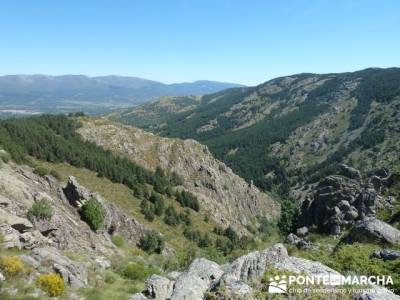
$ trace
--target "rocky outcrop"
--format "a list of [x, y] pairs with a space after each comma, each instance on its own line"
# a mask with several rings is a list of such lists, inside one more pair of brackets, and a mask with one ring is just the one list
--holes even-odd
[[74, 176], [70, 176], [68, 180], [67, 184], [63, 189], [63, 191], [66, 197], [71, 204], [72, 205], [79, 208], [83, 205], [86, 201], [95, 196], [92, 192], [89, 191], [84, 187], [79, 184], [77, 180]]
[[292, 233], [291, 233], [286, 237], [285, 242], [285, 243], [293, 245], [300, 249], [311, 249], [314, 247], [312, 243], [306, 239], [304, 238], [299, 237], [296, 235]]
[[[124, 237], [127, 242], [136, 243], [146, 229], [128, 214], [100, 196], [88, 190], [79, 184], [76, 178], [70, 177], [65, 187], [53, 177], [49, 176], [42, 177], [34, 173], [30, 167], [18, 166], [11, 164], [2, 164], [0, 171], [0, 232], [4, 237], [2, 246], [6, 248], [31, 249], [39, 247], [51, 246], [61, 250], [71, 250], [84, 252], [93, 251], [108, 255], [118, 252], [111, 240], [108, 230], [112, 226], [114, 232]], [[92, 196], [96, 197], [102, 204], [107, 212], [104, 229], [94, 233], [87, 224], [82, 221], [78, 212], [80, 204]], [[53, 214], [50, 219], [35, 219], [31, 222], [27, 218], [27, 214], [34, 202], [44, 198], [53, 207]]]
[[[395, 175], [388, 172], [377, 172], [364, 181], [359, 171], [343, 164], [339, 166], [339, 175], [331, 175], [322, 180], [315, 189], [303, 202], [301, 208], [301, 213], [299, 219], [300, 226], [311, 226], [316, 225], [319, 230], [323, 232], [335, 235], [340, 234], [343, 230], [351, 227], [359, 220], [370, 217], [375, 216], [378, 208], [387, 207], [391, 206], [391, 200], [381, 194], [384, 190], [384, 187], [387, 188], [391, 186], [393, 179], [388, 180]], [[380, 184], [375, 184], [379, 179]]]
[[388, 249], [381, 249], [383, 250], [378, 250], [374, 252], [371, 256], [375, 258], [386, 260], [391, 260], [400, 259], [400, 251]]
[[358, 222], [351, 230], [348, 235], [344, 239], [347, 243], [360, 242], [375, 242], [383, 244], [396, 245], [400, 245], [400, 231], [397, 229], [384, 222], [372, 217]]
[[[152, 275], [147, 281], [145, 290], [141, 293], [133, 295], [130, 299], [140, 300], [148, 299], [168, 300], [181, 300], [219, 299], [223, 300], [240, 299], [252, 300], [259, 299], [255, 296], [253, 287], [260, 283], [261, 278], [270, 270], [280, 270], [292, 273], [318, 277], [325, 276], [336, 276], [340, 278], [341, 274], [334, 270], [318, 262], [308, 260], [289, 256], [285, 247], [281, 244], [277, 244], [262, 251], [256, 251], [238, 258], [228, 265], [220, 266], [215, 263], [205, 259], [197, 259], [190, 265], [188, 269], [179, 275], [176, 280], [172, 280], [156, 275]], [[378, 293], [365, 293], [361, 295], [356, 295], [356, 299], [374, 299], [378, 300], [389, 299], [400, 299], [400, 297], [381, 287], [374, 287]], [[173, 285], [171, 297], [168, 296]]]
[[231, 263], [227, 268], [223, 276], [224, 279], [228, 276], [237, 280], [248, 282], [254, 279], [259, 278], [264, 274], [268, 266], [270, 266], [276, 263], [284, 261], [288, 258], [288, 254], [286, 248], [282, 244], [278, 244], [274, 246], [266, 249], [262, 251], [256, 251], [244, 256], [240, 257]]
[[340, 171], [342, 175], [351, 179], [358, 180], [362, 180], [361, 172], [360, 171], [345, 164], [340, 164], [339, 167]]
[[151, 275], [146, 281], [145, 285], [146, 291], [146, 295], [151, 298], [154, 299], [160, 300], [165, 299], [170, 299], [173, 291], [173, 282], [171, 281], [167, 278], [157, 275]]
[[103, 206], [105, 213], [104, 230], [111, 234], [118, 234], [125, 238], [127, 241], [136, 242], [138, 241], [145, 231], [145, 228], [133, 218], [113, 204], [107, 201], [97, 193], [90, 191], [78, 183], [78, 181], [74, 176], [70, 176], [67, 184], [65, 188], [63, 188], [64, 193], [69, 202], [75, 207], [79, 208], [87, 201], [91, 198], [95, 198]]
[[124, 156], [149, 169], [154, 170], [159, 166], [167, 172], [174, 172], [184, 179], [183, 187], [195, 194], [200, 202], [201, 209], [207, 211], [211, 218], [223, 227], [231, 226], [240, 233], [247, 232], [246, 225], [251, 225], [257, 216], [265, 216], [271, 218], [277, 217], [279, 213], [279, 207], [269, 196], [259, 191], [254, 185], [246, 183], [243, 179], [233, 173], [231, 169], [213, 157], [207, 147], [193, 140], [183, 140], [162, 138], [135, 128], [113, 123], [103, 119], [82, 119], [82, 127], [78, 129], [78, 133], [84, 138], [114, 152]]
[[88, 283], [87, 277], [87, 273], [85, 268], [82, 264], [78, 264], [73, 262], [68, 258], [60, 254], [58, 250], [55, 248], [46, 247], [48, 248], [37, 248], [31, 251], [30, 256], [33, 260], [30, 261], [32, 265], [36, 267], [36, 268], [40, 267], [43, 272], [43, 269], [48, 269], [48, 272], [55, 272], [61, 275], [65, 282], [67, 284], [73, 288], [79, 288], [86, 287]]
[[8, 225], [12, 228], [22, 233], [27, 231], [33, 228], [32, 224], [28, 219], [19, 217], [8, 212], [0, 208], [0, 224], [7, 225]]

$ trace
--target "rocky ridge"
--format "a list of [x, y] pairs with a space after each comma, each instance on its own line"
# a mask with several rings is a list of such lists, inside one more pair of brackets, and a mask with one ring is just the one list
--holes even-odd
[[392, 209], [396, 199], [392, 196], [385, 196], [384, 192], [399, 182], [399, 175], [395, 173], [390, 173], [388, 169], [382, 169], [375, 172], [365, 179], [362, 178], [360, 171], [343, 164], [339, 166], [339, 174], [327, 176], [310, 192], [303, 194], [298, 194], [298, 199], [301, 203], [301, 211], [299, 219], [299, 226], [315, 226], [321, 231], [330, 234], [337, 235], [356, 224], [357, 221], [360, 221], [354, 230], [368, 227], [374, 222], [378, 224], [379, 220], [375, 220], [378, 211], [384, 209]]
[[278, 216], [279, 208], [272, 198], [259, 191], [254, 185], [246, 183], [243, 179], [233, 173], [231, 169], [221, 162], [215, 159], [206, 147], [193, 140], [183, 140], [162, 138], [138, 129], [113, 123], [103, 119], [83, 118], [82, 127], [77, 130], [83, 138], [131, 159], [140, 165], [152, 170], [159, 166], [169, 173], [175, 172], [184, 179], [183, 187], [196, 195], [200, 202], [201, 208], [208, 212], [215, 222], [225, 227], [231, 226], [239, 232], [246, 232], [245, 226], [257, 223], [256, 216], [266, 216], [272, 219]]
[[[277, 244], [262, 251], [256, 251], [238, 258], [231, 263], [227, 265], [220, 266], [214, 262], [201, 258], [195, 259], [186, 270], [177, 274], [167, 274], [166, 276], [152, 275], [147, 279], [145, 290], [132, 296], [129, 300], [143, 300], [147, 299], [168, 300], [181, 300], [188, 299], [192, 300], [215, 299], [227, 300], [230, 299], [242, 299], [253, 300], [258, 299], [255, 293], [258, 290], [265, 290], [269, 287], [261, 284], [261, 280], [265, 273], [271, 270], [285, 271], [294, 274], [300, 274], [312, 276], [342, 276], [341, 274], [330, 268], [320, 263], [295, 257], [289, 256], [285, 247], [281, 244]], [[372, 293], [366, 292], [358, 295], [354, 295], [354, 299], [371, 299], [379, 300], [400, 299], [400, 297], [386, 289], [381, 287], [375, 287], [377, 293]]]

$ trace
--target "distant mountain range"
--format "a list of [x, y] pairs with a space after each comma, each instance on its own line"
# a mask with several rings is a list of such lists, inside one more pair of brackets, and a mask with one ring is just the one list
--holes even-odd
[[135, 77], [113, 76], [90, 77], [83, 75], [64, 75], [58, 76], [36, 75], [6, 75], [0, 77], [0, 113], [31, 112], [58, 112], [81, 111], [92, 113], [104, 112], [113, 109], [139, 104], [160, 96], [167, 96], [200, 95], [217, 92], [229, 88], [241, 86], [237, 84], [202, 80], [188, 83], [165, 84], [160, 82]]

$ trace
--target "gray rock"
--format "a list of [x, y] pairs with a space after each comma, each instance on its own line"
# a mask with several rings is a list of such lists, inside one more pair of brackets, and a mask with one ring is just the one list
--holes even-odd
[[80, 207], [88, 200], [92, 197], [93, 197], [93, 193], [88, 190], [84, 187], [79, 184], [77, 180], [74, 176], [70, 176], [68, 179], [67, 185], [63, 189], [63, 191], [70, 204], [76, 207]]
[[20, 236], [20, 240], [24, 249], [32, 249], [38, 247], [42, 247], [51, 245], [51, 241], [42, 235], [39, 231], [35, 230], [34, 231], [22, 233]]
[[208, 283], [195, 274], [187, 272], [184, 272], [178, 279], [175, 284], [173, 292], [170, 300], [203, 300], [204, 294], [209, 288]]
[[174, 290], [171, 297], [171, 300], [191, 299], [192, 300], [203, 299], [204, 294], [207, 290], [218, 282], [222, 275], [223, 271], [217, 263], [208, 260], [203, 258], [196, 258], [189, 267], [187, 271], [181, 274], [178, 278], [175, 283]]
[[137, 293], [133, 295], [128, 299], [131, 300], [148, 300], [147, 296], [146, 298], [142, 293]]
[[399, 259], [400, 257], [400, 251], [388, 249], [382, 249], [384, 250], [379, 250], [375, 251], [372, 255], [372, 257], [381, 259], [386, 260], [392, 260]]
[[174, 283], [167, 278], [157, 275], [152, 275], [147, 279], [145, 283], [146, 295], [149, 297], [153, 299], [159, 300], [163, 300], [171, 298], [172, 294], [173, 288]]
[[65, 282], [71, 286], [71, 288], [79, 288], [87, 286], [87, 275], [86, 270], [83, 266], [71, 261], [70, 259], [60, 254], [56, 248], [44, 247], [46, 248], [36, 248], [31, 251], [30, 256], [34, 259], [43, 267], [51, 267], [53, 271], [59, 273], [63, 278]]
[[252, 252], [244, 256], [238, 258], [229, 265], [227, 269], [222, 278], [230, 277], [240, 281], [249, 282], [254, 279], [260, 279], [266, 271], [268, 265], [284, 261], [289, 257], [286, 248], [281, 244], [277, 244], [273, 246], [262, 251], [258, 251]]
[[340, 273], [326, 266], [319, 262], [312, 261], [305, 259], [294, 257], [287, 257], [284, 261], [276, 262], [272, 265], [276, 268], [282, 270], [286, 270], [295, 273], [303, 273], [309, 275], [316, 276], [331, 275], [335, 275], [340, 276]]
[[345, 241], [349, 243], [358, 242], [369, 242], [373, 241], [385, 244], [389, 244], [393, 245], [400, 244], [400, 231], [386, 223], [382, 221], [375, 218], [367, 218], [364, 220], [360, 221], [354, 226], [345, 239]]
[[[340, 165], [340, 173], [345, 176], [333, 175], [328, 176], [319, 182], [317, 186], [303, 198], [299, 220], [299, 226], [316, 226], [319, 230], [328, 234], [339, 235], [345, 230], [349, 229], [359, 220], [369, 217], [375, 216], [378, 208], [385, 207], [390, 208], [391, 205], [381, 193], [384, 187], [388, 186], [386, 179], [374, 175], [369, 180], [365, 182], [361, 180], [361, 176], [359, 171], [346, 165]], [[379, 188], [372, 182], [379, 181]]]
[[341, 164], [340, 166], [339, 164], [340, 172], [342, 175], [352, 179], [359, 180], [361, 180], [361, 175], [360, 171], [345, 164]]
[[195, 274], [203, 280], [209, 285], [213, 284], [220, 279], [224, 272], [218, 264], [204, 258], [196, 258], [188, 268], [188, 272]]
[[356, 220], [359, 216], [358, 212], [356, 208], [352, 206], [350, 206], [350, 207], [344, 214], [344, 219], [348, 221], [352, 221]]
[[1, 245], [3, 248], [7, 249], [11, 249], [13, 248], [21, 250], [22, 248], [22, 244], [20, 240], [20, 234], [17, 230], [6, 224], [1, 224], [0, 227], [0, 232], [2, 233], [3, 237], [3, 241]]
[[178, 278], [182, 273], [183, 272], [173, 271], [167, 274], [167, 278], [173, 281], [176, 281]]
[[40, 264], [39, 262], [32, 257], [27, 255], [21, 255], [19, 256], [21, 260], [22, 260], [24, 264], [31, 266], [36, 269], [39, 268]]
[[307, 235], [309, 230], [308, 227], [304, 226], [302, 227], [297, 229], [296, 231], [296, 235], [300, 237], [303, 237]]
[[4, 281], [5, 280], [5, 276], [0, 272], [0, 281]]
[[365, 292], [361, 294], [353, 296], [353, 300], [399, 300], [400, 296], [397, 295], [385, 288], [378, 286], [373, 286], [370, 288], [374, 288], [374, 292]]
[[253, 291], [251, 287], [247, 284], [242, 281], [239, 280], [235, 277], [231, 275], [227, 275], [222, 278], [218, 285], [218, 291], [223, 290], [224, 292], [224, 297], [228, 299], [248, 299], [252, 293]]
[[11, 203], [11, 200], [1, 195], [0, 196], [0, 206], [4, 207], [8, 207]]
[[286, 243], [294, 245], [297, 245], [298, 242], [302, 240], [296, 235], [292, 233], [291, 233], [286, 237], [285, 241]]
[[314, 247], [312, 243], [302, 238], [301, 238], [296, 235], [292, 233], [290, 233], [285, 240], [286, 243], [297, 246], [300, 249], [310, 249]]
[[106, 258], [102, 256], [98, 256], [100, 257], [96, 257], [95, 260], [96, 263], [101, 269], [106, 270], [104, 269], [109, 269], [111, 266], [111, 261], [110, 261]]
[[32, 224], [28, 219], [19, 217], [8, 212], [1, 208], [0, 209], [0, 224], [7, 224], [11, 226], [13, 228], [22, 233], [27, 231], [33, 228]]

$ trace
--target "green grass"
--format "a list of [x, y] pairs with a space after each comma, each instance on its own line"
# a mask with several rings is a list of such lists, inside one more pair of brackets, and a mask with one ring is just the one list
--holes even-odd
[[[153, 222], [148, 222], [140, 211], [140, 206], [141, 200], [135, 197], [132, 191], [124, 185], [112, 182], [104, 177], [97, 177], [95, 173], [86, 169], [77, 168], [67, 164], [57, 164], [41, 163], [46, 166], [55, 170], [60, 176], [63, 182], [67, 182], [68, 176], [72, 175], [76, 177], [78, 182], [90, 190], [98, 192], [103, 198], [113, 203], [132, 216], [140, 223], [153, 230], [162, 234], [167, 244], [171, 246], [175, 251], [178, 259], [185, 256], [190, 242], [182, 235], [183, 225], [177, 226], [167, 226], [164, 222], [162, 217], [156, 217]], [[190, 216], [193, 228], [199, 229], [201, 231], [211, 233], [216, 225], [212, 220], [204, 221], [206, 215], [203, 211], [197, 212], [190, 210]], [[173, 206], [178, 213], [184, 213], [186, 209], [182, 207], [174, 198], [165, 198], [165, 207]], [[208, 252], [195, 246], [197, 255], [207, 255]], [[227, 261], [229, 258], [218, 257], [219, 261]], [[129, 240], [124, 242], [129, 244]]]

